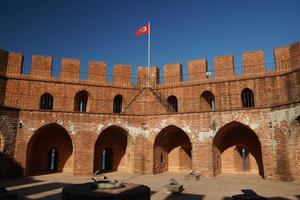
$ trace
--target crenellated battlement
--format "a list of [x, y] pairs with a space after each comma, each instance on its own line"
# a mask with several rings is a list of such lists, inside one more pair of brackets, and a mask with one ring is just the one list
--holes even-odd
[[[183, 67], [181, 63], [165, 64], [163, 67], [163, 78], [159, 76], [159, 67], [149, 67], [149, 74], [147, 67], [138, 67], [136, 80], [132, 76], [132, 70], [130, 65], [126, 64], [115, 64], [113, 70], [113, 74], [111, 78], [107, 76], [107, 63], [99, 61], [89, 61], [88, 68], [87, 80], [80, 80], [80, 60], [76, 59], [64, 58], [61, 61], [61, 69], [60, 77], [54, 79], [63, 81], [72, 82], [84, 81], [89, 83], [98, 84], [112, 84], [124, 87], [145, 87], [148, 83], [148, 76], [150, 85], [169, 85], [175, 83], [177, 84], [182, 82], [187, 83], [199, 82], [208, 80], [212, 81], [227, 80], [243, 76], [259, 76], [268, 73], [264, 59], [264, 54], [263, 50], [256, 50], [242, 53], [242, 74], [235, 74], [235, 63], [233, 55], [216, 56], [213, 60], [213, 70], [209, 70], [208, 64], [206, 59], [202, 59], [192, 60], [188, 62], [188, 73], [186, 78], [183, 74]], [[27, 75], [22, 74], [23, 62], [23, 55], [19, 53], [0, 50], [0, 74], [3, 76], [23, 76], [29, 78], [43, 80], [52, 80], [52, 74], [53, 59], [51, 56], [37, 55], [33, 55], [31, 60], [31, 73]], [[275, 48], [273, 52], [274, 58], [274, 66], [275, 70], [271, 73], [286, 71], [300, 66], [300, 40], [290, 45]]]
[[[299, 163], [285, 161], [295, 157], [294, 152], [300, 148], [298, 128], [300, 113], [300, 41], [296, 43], [274, 49], [274, 60], [271, 71], [269, 64], [264, 61], [264, 52], [260, 50], [243, 52], [241, 66], [235, 66], [236, 59], [231, 55], [225, 55], [214, 57], [211, 67], [205, 58], [187, 61], [188, 74], [183, 74], [183, 65], [179, 63], [167, 64], [163, 66], [163, 77], [160, 77], [160, 68], [155, 66], [138, 66], [137, 71], [137, 79], [132, 78], [132, 67], [127, 64], [114, 64], [112, 76], [107, 74], [107, 63], [100, 61], [91, 61], [84, 67], [79, 59], [63, 58], [60, 62], [60, 74], [53, 70], [53, 56], [33, 55], [31, 59], [30, 73], [24, 74], [23, 54], [0, 50], [0, 156], [5, 156], [0, 172], [0, 176], [22, 174], [27, 175], [57, 172], [71, 172], [75, 175], [91, 176], [95, 171], [118, 170], [137, 174], [159, 173], [168, 170], [184, 171], [195, 170], [205, 176], [214, 176], [222, 172], [252, 173], [260, 174], [265, 178], [273, 179], [278, 177], [293, 180], [300, 180], [300, 171], [292, 171], [298, 167]], [[247, 154], [247, 162], [238, 155], [244, 150]], [[88, 70], [83, 79], [80, 67]], [[15, 167], [21, 172], [15, 173]], [[12, 158], [7, 165], [7, 158]], [[51, 162], [48, 160], [51, 151]]]

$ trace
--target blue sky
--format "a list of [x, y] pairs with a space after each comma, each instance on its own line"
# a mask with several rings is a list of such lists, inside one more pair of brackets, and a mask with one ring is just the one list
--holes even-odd
[[289, 44], [300, 39], [300, 0], [294, 0], [279, 1], [273, 0], [206, 0], [111, 0], [50, 0], [46, 1], [34, 0], [0, 0], [0, 48], [9, 51], [22, 52], [24, 56], [24, 66], [31, 66], [31, 55], [36, 54], [53, 56], [54, 62], [54, 70], [60, 69], [60, 58], [76, 58], [81, 60], [81, 72], [87, 72], [87, 65], [89, 60], [105, 61], [108, 65], [107, 74], [112, 73], [112, 68], [114, 64], [124, 63], [132, 65], [134, 77], [137, 66], [147, 65], [147, 36], [135, 36], [134, 32], [151, 20], [151, 39], [152, 53], [151, 64], [159, 67], [163, 72], [163, 64], [179, 62], [183, 64], [185, 74], [187, 71], [187, 61], [200, 58], [206, 58], [211, 68], [213, 64], [213, 57], [221, 55], [235, 55], [235, 66], [241, 66], [241, 52], [259, 49], [265, 50], [265, 62], [273, 62], [272, 48]]

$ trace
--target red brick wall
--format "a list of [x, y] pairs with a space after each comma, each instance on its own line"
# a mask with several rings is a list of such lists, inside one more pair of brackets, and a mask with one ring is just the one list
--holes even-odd
[[194, 82], [196, 81], [203, 80], [207, 79], [207, 74], [206, 74], [208, 70], [207, 61], [205, 59], [201, 59], [199, 60], [194, 60], [189, 62], [188, 65], [189, 77], [189, 81]]
[[88, 79], [90, 82], [97, 83], [105, 83], [106, 81], [106, 63], [101, 62], [97, 61], [90, 61], [88, 67]]
[[230, 78], [234, 76], [234, 61], [233, 56], [219, 56], [214, 58], [214, 62], [215, 78], [218, 79], [226, 79]]
[[6, 74], [7, 69], [8, 57], [9, 53], [1, 49], [0, 50], [0, 74], [1, 76], [5, 76]]
[[248, 75], [249, 74], [258, 74], [264, 72], [264, 52], [261, 50], [257, 51], [255, 51], [247, 52], [243, 53], [242, 56], [244, 70], [244, 74]]
[[168, 64], [164, 65], [164, 83], [166, 84], [170, 84], [177, 83], [182, 81], [182, 65], [180, 63], [177, 63], [173, 64]]
[[[148, 68], [146, 67], [139, 67], [137, 71], [138, 75], [138, 84], [140, 87], [144, 87], [147, 86]], [[160, 77], [159, 74], [159, 68], [157, 67], [150, 67], [149, 70], [149, 84], [152, 86], [156, 86], [159, 82]]]
[[32, 77], [39, 78], [49, 78], [51, 77], [52, 67], [52, 57], [48, 56], [44, 56], [34, 55], [32, 58], [32, 64], [31, 73]]
[[293, 121], [289, 129], [289, 133], [286, 135], [287, 139], [287, 146], [289, 166], [290, 167], [291, 175], [293, 180], [299, 180], [300, 178], [300, 143], [299, 145], [300, 137], [300, 116], [298, 116], [298, 118]]
[[80, 60], [74, 59], [62, 59], [61, 64], [61, 78], [62, 80], [73, 81], [79, 80], [80, 76]]
[[113, 83], [114, 83], [120, 86], [130, 86], [132, 81], [131, 80], [131, 69], [130, 65], [120, 64], [116, 64], [118, 65], [114, 65], [114, 74]]
[[21, 53], [9, 52], [7, 66], [7, 75], [17, 75], [21, 73], [23, 65], [23, 55]]
[[[295, 113], [300, 100], [299, 67], [293, 67], [286, 71], [279, 71], [267, 72], [258, 67], [259, 73], [253, 74], [250, 66], [254, 63], [259, 66], [263, 59], [263, 52], [253, 52], [244, 55], [245, 75], [236, 76], [233, 72], [233, 56], [216, 57], [215, 62], [215, 79], [207, 79], [203, 77], [190, 77], [192, 81], [184, 81], [182, 75], [182, 66], [178, 63], [165, 66], [164, 75], [164, 83], [151, 85], [154, 88], [143, 88], [144, 82], [136, 85], [131, 83], [131, 68], [127, 65], [116, 65], [114, 69], [114, 76], [113, 83], [107, 82], [104, 77], [107, 64], [100, 62], [90, 62], [88, 80], [79, 80], [79, 73], [80, 61], [72, 59], [63, 59], [62, 64], [61, 78], [50, 77], [52, 57], [35, 56], [32, 60], [32, 73], [28, 75], [20, 74], [23, 60], [22, 54], [8, 52], [6, 77], [2, 76], [0, 95], [2, 99], [0, 119], [1, 133], [5, 138], [6, 143], [2, 153], [10, 156], [12, 160], [20, 163], [27, 174], [31, 165], [44, 165], [46, 161], [41, 160], [32, 164], [26, 153], [33, 135], [42, 127], [51, 123], [55, 123], [63, 127], [71, 139], [73, 146], [72, 155], [66, 162], [65, 169], [71, 171], [76, 175], [89, 175], [95, 170], [95, 145], [98, 138], [104, 133], [106, 128], [116, 126], [125, 131], [127, 136], [126, 152], [117, 150], [120, 162], [118, 169], [138, 173], [154, 173], [169, 170], [168, 164], [172, 155], [168, 155], [171, 150], [182, 145], [187, 146], [184, 152], [179, 150], [175, 155], [176, 159], [174, 167], [180, 170], [194, 169], [210, 176], [220, 174], [225, 164], [222, 158], [225, 149], [215, 144], [214, 139], [219, 130], [232, 122], [239, 122], [254, 132], [258, 139], [257, 141], [245, 134], [246, 141], [235, 134], [231, 134], [227, 139], [221, 140], [221, 145], [228, 147], [241, 142], [246, 142], [256, 160], [249, 156], [250, 170], [255, 170], [255, 166], [259, 166], [266, 178], [277, 178], [286, 179], [290, 177], [299, 179], [298, 172], [292, 170], [293, 162], [288, 166], [283, 164], [282, 160], [295, 156], [289, 148], [297, 139], [288, 140], [285, 136], [288, 131], [289, 117], [282, 118], [280, 113], [275, 120], [271, 117], [274, 112]], [[77, 92], [83, 90], [88, 91], [88, 111], [84, 113], [74, 112], [74, 98]], [[255, 108], [242, 108], [241, 91], [247, 87], [253, 91], [255, 99]], [[46, 92], [50, 93], [54, 98], [54, 106], [53, 111], [39, 111], [40, 96]], [[211, 91], [215, 98], [215, 112], [203, 106], [200, 96], [205, 91]], [[295, 44], [276, 53], [276, 66], [279, 70], [278, 59], [284, 56], [297, 55], [299, 43]], [[202, 60], [189, 62], [189, 72], [201, 73], [206, 70], [206, 62]], [[168, 113], [166, 99], [171, 95], [177, 96], [179, 113]], [[116, 95], [123, 95], [123, 114], [113, 114], [113, 100]], [[170, 126], [179, 131], [167, 131], [166, 136], [167, 145], [155, 145], [156, 138], [160, 138], [159, 134]], [[114, 138], [115, 129], [110, 131], [112, 138], [105, 138], [110, 145], [121, 144], [120, 137]], [[153, 67], [151, 72], [154, 82], [158, 81], [158, 68]], [[5, 52], [0, 53], [0, 63], [2, 72], [5, 64]], [[138, 77], [145, 81], [146, 68], [141, 68], [138, 73]], [[181, 137], [179, 132], [187, 136], [182, 138], [183, 144], [174, 144]], [[41, 140], [40, 150], [48, 145], [47, 141]], [[285, 128], [275, 128], [282, 122], [286, 123]], [[233, 129], [228, 132], [234, 133], [245, 130]], [[228, 155], [228, 160], [234, 160], [235, 156]], [[161, 154], [164, 158], [163, 163], [159, 163]], [[290, 174], [285, 173], [285, 168], [290, 168]], [[11, 164], [0, 172], [6, 172]], [[23, 128], [18, 128], [21, 121]], [[298, 63], [294, 59], [293, 66]], [[42, 70], [48, 72], [42, 75]], [[288, 153], [282, 155], [283, 150]], [[236, 166], [241, 166], [237, 161]], [[190, 159], [189, 150], [192, 155]], [[6, 109], [11, 107], [16, 109]]]

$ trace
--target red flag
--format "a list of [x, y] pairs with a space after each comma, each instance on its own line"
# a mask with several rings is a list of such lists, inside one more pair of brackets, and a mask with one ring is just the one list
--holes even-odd
[[147, 34], [149, 34], [149, 24], [147, 23], [146, 25], [141, 28], [137, 31], [135, 33], [136, 36]]

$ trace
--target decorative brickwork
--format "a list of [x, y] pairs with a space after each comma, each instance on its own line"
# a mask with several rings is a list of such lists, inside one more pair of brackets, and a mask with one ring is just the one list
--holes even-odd
[[[70, 172], [76, 175], [90, 175], [97, 170], [110, 171], [125, 171], [140, 174], [160, 173], [166, 171], [186, 171], [195, 170], [207, 176], [215, 176], [221, 173], [255, 173], [267, 178], [286, 180], [300, 180], [299, 118], [300, 114], [300, 42], [274, 49], [274, 70], [270, 71], [264, 61], [264, 53], [260, 50], [243, 53], [243, 73], [236, 76], [233, 56], [219, 56], [214, 59], [214, 70], [209, 70], [205, 59], [193, 60], [188, 63], [189, 74], [185, 77], [180, 63], [164, 65], [164, 77], [159, 77], [159, 68], [155, 67], [148, 68], [138, 67], [137, 79], [133, 78], [130, 65], [122, 64], [115, 65], [113, 77], [106, 76], [106, 63], [98, 61], [89, 62], [87, 80], [80, 80], [80, 61], [76, 59], [63, 59], [61, 63], [61, 76], [56, 78], [51, 75], [52, 57], [38, 55], [32, 56], [31, 74], [22, 74], [23, 54], [0, 50], [0, 176], [11, 176], [49, 173], [53, 171]], [[254, 107], [244, 107], [242, 91], [247, 88], [253, 92]], [[52, 110], [40, 109], [41, 96], [48, 93], [52, 96]], [[114, 99], [118, 94], [123, 98], [117, 113], [114, 107]], [[169, 96], [174, 96], [177, 100], [177, 110], [168, 101]]]

